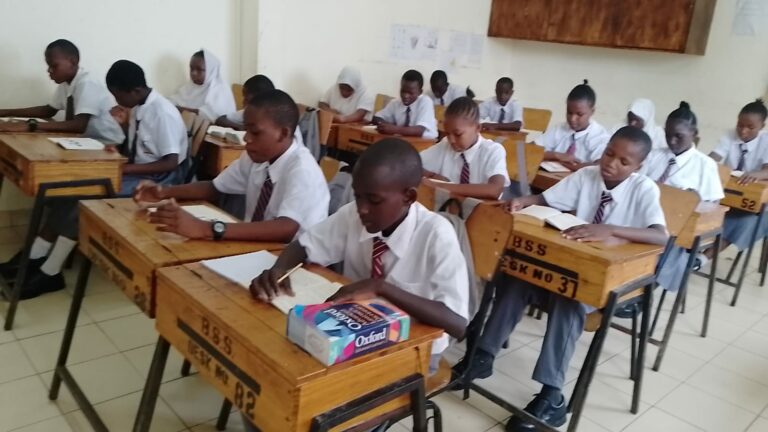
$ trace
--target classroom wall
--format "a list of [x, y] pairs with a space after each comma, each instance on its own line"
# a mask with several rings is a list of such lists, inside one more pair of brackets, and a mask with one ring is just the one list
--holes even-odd
[[[737, 112], [746, 103], [766, 93], [768, 82], [768, 30], [755, 37], [731, 36], [736, 0], [720, 0], [717, 4], [706, 56], [698, 56], [544, 43], [493, 38], [486, 39], [482, 64], [477, 68], [462, 68], [448, 75], [451, 82], [471, 85], [479, 97], [491, 96], [497, 78], [506, 74], [515, 80], [516, 97], [526, 106], [548, 108], [553, 111], [553, 122], [564, 118], [564, 99], [570, 89], [587, 77], [599, 95], [595, 119], [609, 128], [618, 122], [633, 98], [648, 97], [656, 101], [659, 123], [683, 100], [689, 101], [699, 117], [703, 149], [710, 150], [722, 132], [734, 124]], [[428, 26], [440, 29], [486, 34], [492, 0], [384, 0], [262, 0], [244, 15], [244, 22], [257, 22], [258, 29], [243, 41], [244, 46], [258, 46], [255, 50], [242, 54], [243, 78], [257, 71], [271, 76], [301, 102], [315, 103], [323, 91], [332, 84], [340, 68], [349, 63], [360, 68], [369, 88], [376, 92], [396, 94], [400, 75], [408, 68], [418, 68], [427, 78], [437, 65], [436, 61], [407, 63], [388, 59], [391, 24], [410, 24]]]
[[[149, 84], [164, 94], [170, 94], [187, 79], [188, 61], [192, 53], [203, 47], [211, 50], [221, 59], [225, 75], [234, 82], [239, 79], [240, 42], [240, 0], [132, 0], [128, 2], [113, 0], [2, 0], [0, 4], [0, 16], [4, 17], [0, 31], [0, 105], [8, 107], [47, 104], [55, 87], [47, 74], [43, 54], [46, 44], [58, 38], [70, 39], [79, 47], [81, 54], [81, 65], [102, 78], [114, 61], [123, 58], [137, 62], [144, 68]], [[29, 206], [28, 202], [9, 187], [4, 187], [0, 203], [0, 210]]]

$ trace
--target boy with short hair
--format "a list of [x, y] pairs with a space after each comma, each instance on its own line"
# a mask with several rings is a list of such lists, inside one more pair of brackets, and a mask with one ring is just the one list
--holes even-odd
[[[248, 106], [252, 98], [262, 93], [276, 89], [273, 83], [266, 75], [257, 74], [245, 81], [242, 88], [243, 106]], [[221, 116], [216, 120], [215, 124], [219, 126], [232, 128], [238, 130], [244, 130], [244, 108]]]
[[0, 117], [17, 117], [50, 118], [61, 110], [65, 110], [64, 121], [41, 122], [31, 119], [25, 123], [0, 123], [0, 132], [56, 132], [81, 133], [88, 137], [96, 139], [106, 144], [121, 144], [124, 139], [124, 134], [120, 127], [110, 114], [114, 101], [103, 85], [92, 78], [90, 74], [79, 66], [79, 50], [71, 41], [60, 39], [50, 42], [45, 51], [45, 60], [48, 66], [48, 75], [58, 86], [51, 102], [47, 105], [15, 109], [0, 109]]
[[374, 114], [373, 123], [378, 126], [377, 130], [383, 134], [408, 136], [434, 139], [438, 137], [437, 122], [435, 117], [434, 106], [430, 98], [422, 94], [423, 88], [423, 75], [415, 70], [408, 70], [402, 76], [400, 88], [400, 98], [391, 100], [384, 109]]
[[[172, 201], [161, 206], [149, 217], [152, 223], [163, 225], [158, 229], [197, 239], [290, 242], [297, 234], [324, 220], [328, 213], [329, 193], [321, 169], [307, 148], [295, 140], [294, 135], [299, 116], [296, 104], [288, 94], [279, 90], [261, 92], [258, 98], [250, 98], [244, 112], [246, 150], [237, 161], [228, 167], [212, 181], [203, 181], [179, 186], [165, 187], [149, 182], [142, 183], [135, 192], [134, 199], [140, 202]], [[245, 195], [246, 220], [242, 223], [226, 224], [220, 221], [207, 222], [196, 218], [181, 208], [174, 200], [205, 200], [216, 203], [221, 193]]]
[[[542, 194], [513, 199], [508, 203], [510, 210], [515, 211], [531, 205], [548, 205], [562, 211], [574, 211], [576, 216], [592, 223], [571, 228], [562, 232], [566, 238], [581, 242], [604, 241], [614, 237], [634, 242], [664, 245], [668, 239], [664, 215], [659, 202], [660, 192], [655, 182], [643, 175], [636, 173], [651, 150], [651, 139], [641, 129], [625, 126], [613, 135], [598, 165], [582, 168]], [[541, 351], [532, 378], [542, 384], [542, 390], [524, 410], [553, 427], [560, 427], [566, 422], [567, 404], [562, 392], [565, 382], [565, 374], [583, 329], [587, 310], [585, 305], [512, 277], [508, 286], [499, 288], [483, 334], [478, 342], [478, 349], [471, 368], [467, 372], [470, 379], [490, 377], [493, 372], [493, 362], [501, 347], [520, 320], [528, 304], [548, 305], [549, 317]], [[513, 416], [508, 423], [506, 430], [515, 432], [533, 430], [534, 426]], [[454, 367], [458, 374], [466, 370], [467, 358]]]
[[514, 84], [512, 79], [508, 77], [502, 77], [497, 81], [495, 89], [495, 96], [488, 99], [480, 104], [480, 114], [483, 130], [519, 131], [523, 126], [523, 108], [517, 101], [512, 99], [514, 92]]
[[474, 92], [468, 87], [449, 83], [446, 72], [442, 70], [435, 70], [430, 77], [430, 88], [431, 92], [428, 95], [432, 100], [435, 106], [440, 106], [447, 107], [455, 100], [461, 97], [468, 97], [472, 100], [475, 96]]

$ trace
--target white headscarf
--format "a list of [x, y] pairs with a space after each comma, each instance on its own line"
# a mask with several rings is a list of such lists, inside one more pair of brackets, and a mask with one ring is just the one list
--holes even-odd
[[[643, 98], [638, 98], [632, 102], [628, 108], [628, 112], [632, 113], [644, 121], [644, 125], [643, 130], [648, 134], [652, 141], [653, 149], [662, 148], [667, 148], [666, 139], [664, 129], [656, 124], [655, 119], [655, 105], [651, 100]], [[627, 125], [626, 119], [623, 124], [615, 128], [614, 132], [620, 128]]]
[[191, 81], [183, 85], [176, 94], [169, 98], [175, 105], [199, 110], [199, 114], [211, 121], [215, 121], [219, 117], [236, 111], [236, 107], [233, 94], [230, 87], [222, 76], [220, 60], [209, 51], [204, 49], [203, 54], [206, 72], [204, 83], [200, 86]]
[[[339, 74], [335, 85], [328, 89], [328, 90], [320, 101], [328, 104], [331, 108], [337, 111], [342, 115], [349, 115], [360, 109], [368, 111], [367, 119], [371, 116], [373, 109], [373, 98], [369, 96], [367, 90], [363, 84], [360, 72], [355, 68], [347, 66], [343, 68]], [[339, 84], [345, 84], [350, 86], [355, 92], [348, 98], [344, 98], [341, 94], [339, 88]]]

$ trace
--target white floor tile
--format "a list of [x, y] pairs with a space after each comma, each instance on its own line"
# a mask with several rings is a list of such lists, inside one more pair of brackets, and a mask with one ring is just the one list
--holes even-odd
[[[110, 432], [128, 432], [132, 430], [142, 392], [136, 392], [127, 395], [96, 404], [94, 406], [99, 416], [105, 424]], [[169, 432], [186, 431], [186, 427], [164, 401], [158, 399], [152, 419], [150, 432]], [[87, 420], [81, 411], [74, 411], [65, 416], [74, 430], [92, 430]]]
[[622, 431], [627, 432], [669, 431], [680, 432], [702, 432], [702, 429], [688, 423], [661, 410], [656, 408], [651, 408], [641, 415], [626, 428]]
[[746, 429], [756, 416], [745, 409], [740, 408], [714, 396], [709, 395], [690, 385], [683, 384], [657, 404], [660, 409], [702, 429], [709, 432], [738, 431]]
[[43, 421], [25, 426], [17, 429], [13, 429], [13, 432], [73, 432], [73, 429], [69, 425], [63, 416], [58, 416]]
[[[530, 345], [518, 349], [498, 359], [494, 363], [494, 368], [512, 377], [521, 382], [533, 382], [531, 378], [539, 353], [540, 346], [533, 347]], [[579, 370], [570, 366], [565, 378], [567, 383], [573, 380], [578, 376]]]
[[766, 367], [766, 361], [763, 357], [735, 347], [729, 347], [711, 361], [713, 364], [736, 373], [748, 379], [753, 380], [762, 384], [768, 386], [768, 367]]
[[[89, 324], [77, 328], [73, 340], [68, 359], [68, 364], [73, 364], [117, 353], [117, 349], [98, 327], [94, 324]], [[50, 333], [21, 340], [20, 343], [38, 373], [50, 371], [54, 369], [58, 356], [63, 335], [63, 331]]]
[[9, 342], [0, 345], [0, 361], [2, 365], [0, 368], [0, 383], [6, 382], [29, 376], [35, 375], [36, 372], [30, 363], [29, 359], [25, 354], [18, 342]]
[[750, 426], [746, 431], [747, 432], [768, 432], [768, 421], [764, 418], [757, 418]]
[[[148, 374], [155, 348], [155, 344], [146, 346], [123, 352], [123, 353], [142, 377], [146, 378]], [[180, 372], [183, 362], [183, 358], [173, 346], [170, 350], [163, 376], [163, 382], [167, 382], [181, 377]]]
[[197, 375], [193, 375], [163, 384], [160, 389], [160, 396], [181, 419], [186, 426], [190, 427], [205, 423], [218, 416], [223, 398], [216, 390]]
[[137, 306], [121, 291], [117, 290], [103, 293], [91, 295], [84, 298], [82, 309], [85, 313], [80, 315], [87, 315], [94, 321], [98, 322], [112, 319], [134, 314], [141, 313]]
[[[43, 295], [37, 298], [21, 301], [16, 315], [13, 330], [14, 336], [18, 339], [24, 339], [30, 337], [62, 330], [65, 326], [72, 298], [65, 290], [57, 292]], [[89, 317], [81, 313], [78, 320], [78, 325], [83, 325], [91, 322]], [[8, 303], [3, 303], [3, 311]]]
[[761, 413], [768, 404], [768, 386], [756, 382], [733, 372], [714, 365], [710, 364], [705, 366], [690, 378], [686, 383], [711, 395], [725, 400], [735, 405], [757, 414]]
[[61, 415], [55, 404], [49, 401], [47, 397], [47, 390], [38, 376], [32, 376], [0, 384], [0, 430], [6, 431], [32, 424]]
[[101, 322], [97, 324], [120, 351], [124, 351], [149, 345], [154, 345], [158, 338], [158, 334], [155, 328], [155, 321], [143, 314], [135, 314]]
[[[497, 422], [480, 411], [469, 405], [461, 402], [458, 398], [450, 394], [442, 394], [433, 399], [437, 403], [441, 410], [443, 423], [443, 431], [448, 432], [485, 431], [495, 426]], [[412, 423], [410, 418], [401, 422], [410, 429]]]
[[768, 361], [768, 335], [752, 330], [746, 332], [733, 342], [733, 346], [737, 347], [749, 352], [762, 356]]
[[[636, 416], [630, 412], [631, 404], [631, 396], [603, 383], [598, 380], [593, 380], [588, 392], [585, 407], [582, 415], [602, 427], [611, 431], [619, 431], [635, 420]], [[639, 413], [641, 414], [649, 408], [648, 403], [640, 402]], [[566, 386], [567, 394], [571, 395], [575, 382]]]
[[[634, 381], [629, 379], [630, 367], [630, 356], [622, 354], [613, 358], [606, 362], [598, 366], [595, 376], [596, 379], [628, 395], [632, 395], [634, 388]], [[680, 381], [667, 375], [652, 371], [649, 367], [643, 371], [643, 383], [641, 395], [641, 400], [648, 403], [653, 404], [657, 402], [682, 383]]]
[[[245, 430], [240, 415], [232, 414], [228, 422], [226, 429], [227, 432], [245, 432]], [[212, 421], [193, 427], [189, 430], [192, 432], [219, 432], [216, 428], [216, 421], [212, 419]], [[397, 428], [401, 427], [397, 424], [392, 426], [388, 431], [391, 432], [402, 432], [403, 430]]]

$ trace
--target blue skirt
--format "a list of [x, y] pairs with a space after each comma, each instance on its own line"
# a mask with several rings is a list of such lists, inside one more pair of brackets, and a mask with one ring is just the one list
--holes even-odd
[[[751, 246], [753, 242], [753, 234], [756, 227], [759, 215], [735, 209], [731, 209], [726, 213], [723, 228], [723, 238], [728, 242], [734, 245], [741, 251]], [[758, 240], [768, 235], [768, 214], [764, 214], [763, 219], [760, 226], [755, 240]]]
[[665, 262], [657, 277], [657, 283], [666, 290], [675, 293], [679, 291], [685, 269], [690, 253], [685, 249], [675, 245], [669, 252]]

